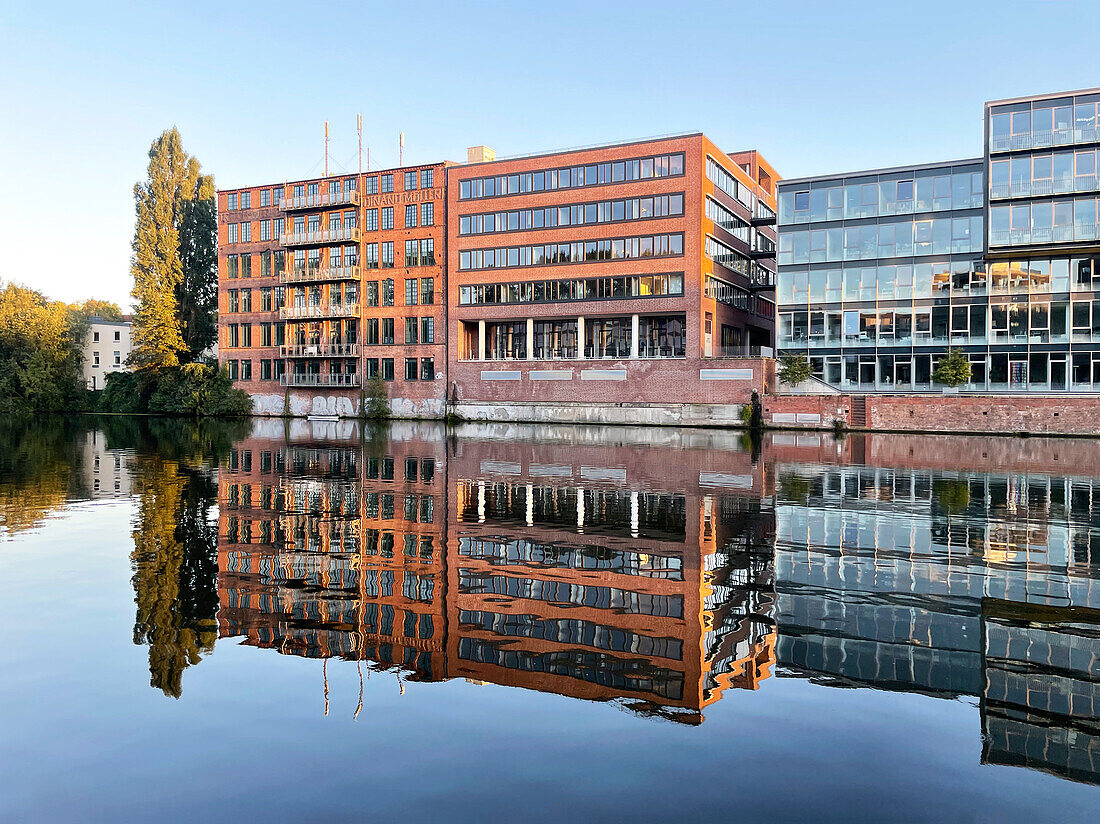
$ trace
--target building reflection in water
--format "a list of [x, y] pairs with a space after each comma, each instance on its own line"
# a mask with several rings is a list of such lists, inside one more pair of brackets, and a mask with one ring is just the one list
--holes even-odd
[[1083, 781], [1100, 782], [1098, 525], [1100, 481], [1070, 475], [1069, 467], [1100, 465], [1100, 443], [1065, 441], [878, 436], [770, 435], [756, 456], [733, 434], [717, 432], [465, 426], [450, 432], [431, 424], [396, 424], [379, 434], [350, 423], [263, 422], [231, 451], [220, 475], [219, 634], [293, 655], [341, 658], [412, 681], [461, 678], [614, 703], [629, 712], [692, 724], [728, 689], [756, 689], [773, 673], [836, 686], [860, 686], [978, 700], [985, 762], [1027, 766]]
[[1100, 782], [1100, 481], [1086, 477], [1065, 477], [1066, 469], [1096, 466], [1100, 444], [1085, 442], [866, 436], [849, 439], [838, 456], [836, 443], [812, 436], [774, 436], [770, 451], [777, 480], [775, 553], [780, 665], [787, 671], [837, 685], [865, 685], [945, 697], [972, 696], [980, 700], [985, 762], [1028, 766], [1079, 780]]
[[[364, 661], [410, 680], [465, 679], [519, 686], [596, 700], [613, 700], [635, 712], [694, 723], [725, 688], [754, 688], [770, 673], [775, 647], [771, 560], [771, 515], [762, 502], [762, 472], [727, 434], [727, 449], [711, 449], [715, 435], [678, 435], [685, 444], [650, 452], [633, 445], [607, 446], [496, 437], [491, 427], [466, 430], [448, 439], [440, 426], [395, 423], [385, 435], [362, 441], [355, 425], [298, 423], [264, 438], [266, 425], [231, 452], [221, 478], [220, 634], [293, 654]], [[672, 454], [694, 481], [668, 472]]]

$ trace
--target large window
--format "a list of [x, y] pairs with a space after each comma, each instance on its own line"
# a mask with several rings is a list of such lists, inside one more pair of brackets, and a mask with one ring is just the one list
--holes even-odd
[[524, 281], [459, 286], [459, 305], [477, 305], [507, 303], [532, 303], [676, 296], [682, 295], [684, 290], [683, 272], [672, 273], [552, 280]]
[[485, 325], [486, 358], [493, 360], [525, 359], [527, 355], [527, 322], [490, 322]]
[[639, 326], [639, 357], [648, 358], [673, 357], [679, 358], [685, 356], [686, 349], [685, 328], [685, 316], [641, 316]]
[[533, 351], [534, 358], [538, 360], [567, 359], [575, 359], [577, 355], [577, 320], [535, 321]]

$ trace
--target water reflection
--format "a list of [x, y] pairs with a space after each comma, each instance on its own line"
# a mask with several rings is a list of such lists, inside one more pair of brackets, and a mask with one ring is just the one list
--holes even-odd
[[119, 418], [58, 433], [27, 425], [3, 469], [3, 524], [8, 531], [32, 529], [65, 499], [133, 496], [134, 642], [148, 646], [150, 683], [168, 696], [181, 696], [183, 672], [214, 651], [220, 639], [314, 660], [327, 713], [329, 667], [357, 667], [361, 679], [382, 672], [399, 684], [460, 679], [609, 703], [631, 714], [689, 725], [704, 725], [710, 706], [737, 690], [767, 690], [775, 677], [805, 679], [823, 687], [871, 688], [973, 703], [980, 718], [981, 759], [1100, 785], [1100, 480], [1089, 475], [1100, 462], [1100, 442], [916, 436], [771, 435], [755, 446], [733, 433], [677, 430], [397, 424], [381, 431], [353, 423], [259, 422], [243, 429]]

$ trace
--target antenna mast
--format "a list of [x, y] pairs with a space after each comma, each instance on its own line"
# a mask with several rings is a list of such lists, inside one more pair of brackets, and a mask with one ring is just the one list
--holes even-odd
[[329, 175], [329, 123], [326, 119], [324, 126], [324, 140], [325, 152], [324, 175], [327, 179]]
[[358, 150], [359, 173], [362, 173], [363, 169], [363, 156], [362, 133], [362, 115], [358, 113], [357, 118]]

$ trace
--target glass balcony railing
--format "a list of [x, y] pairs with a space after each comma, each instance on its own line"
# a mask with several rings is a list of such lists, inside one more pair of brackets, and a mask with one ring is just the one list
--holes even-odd
[[992, 135], [989, 139], [989, 149], [991, 153], [1014, 151], [1036, 148], [1042, 148], [1096, 142], [1100, 139], [1100, 130], [1093, 128], [1083, 128], [1079, 129], [1059, 129], [1009, 135]]
[[360, 307], [358, 303], [345, 303], [343, 304], [324, 304], [293, 306], [285, 306], [279, 309], [280, 319], [286, 320], [335, 318], [342, 317], [355, 317], [359, 315]]
[[357, 265], [351, 266], [331, 266], [305, 267], [300, 269], [292, 268], [284, 270], [280, 275], [280, 282], [286, 284], [308, 282], [339, 281], [347, 280], [358, 281], [361, 275], [361, 268]]
[[313, 374], [303, 373], [285, 373], [280, 379], [280, 385], [290, 387], [339, 387], [356, 388], [362, 386], [362, 379], [360, 374], [326, 373], [317, 373]]
[[299, 344], [285, 345], [281, 347], [281, 356], [285, 358], [330, 357], [358, 357], [362, 351], [359, 343], [335, 343], [329, 342], [327, 343]]
[[349, 205], [357, 205], [361, 202], [358, 190], [342, 189], [334, 192], [326, 191], [312, 194], [292, 195], [285, 195], [280, 204], [280, 210], [289, 211], [314, 208], [322, 208]]
[[293, 230], [283, 233], [280, 239], [281, 246], [289, 246], [319, 244], [338, 242], [358, 242], [360, 238], [359, 227], [353, 227], [344, 226], [336, 228], [305, 230], [297, 231]]

